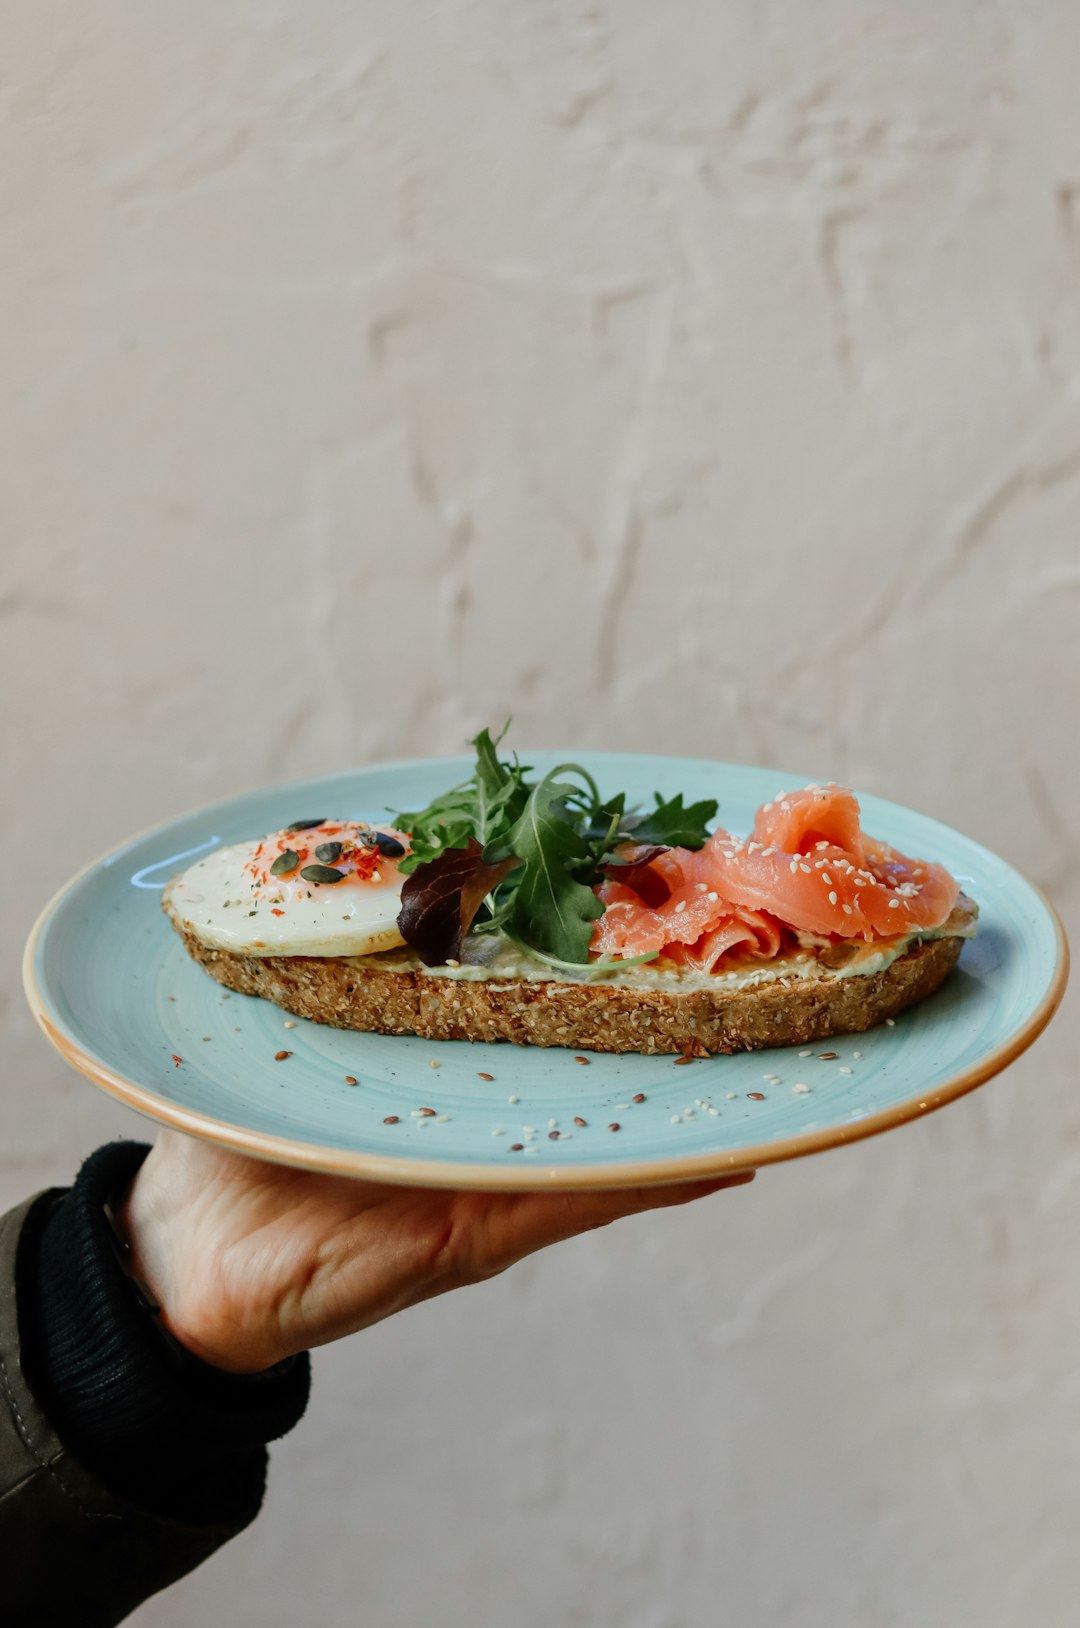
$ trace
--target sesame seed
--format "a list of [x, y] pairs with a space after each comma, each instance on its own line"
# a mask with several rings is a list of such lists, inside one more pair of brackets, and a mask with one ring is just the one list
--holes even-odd
[[730, 1092], [726, 1093], [727, 1100], [731, 1101], [736, 1099], [737, 1094], [733, 1091], [728, 1091]]
[[535, 1155], [539, 1150], [534, 1146], [527, 1146], [523, 1149], [526, 1156], [530, 1155]]
[[811, 874], [811, 866], [804, 862], [800, 862], [799, 867], [800, 871], [805, 874]]
[[850, 1076], [854, 1073], [853, 1069], [847, 1066], [840, 1066], [839, 1073]]
[[359, 1083], [355, 1076], [347, 1075], [344, 1078], [344, 1084], [351, 1086], [355, 1086]]
[[275, 1060], [280, 1061], [289, 1058], [292, 1054], [292, 1052], [287, 1050], [280, 1050], [275, 1053]]
[[491, 1132], [492, 1137], [500, 1137], [505, 1134], [504, 1129], [500, 1127], [494, 1127]]
[[518, 1104], [520, 1101], [520, 1096], [516, 1095], [510, 1095], [507, 1100], [509, 1104], [514, 1105]]
[[762, 857], [771, 857], [776, 851], [775, 847], [771, 846], [762, 849]]
[[290, 1019], [284, 1022], [283, 1027], [288, 1030], [294, 1029], [297, 1025], [295, 1021]]
[[576, 1055], [574, 1059], [577, 1063], [588, 1066], [590, 1062], [590, 1059], [584, 1056]]
[[671, 1117], [670, 1123], [677, 1124], [682, 1122], [682, 1115], [676, 1114]]
[[714, 1117], [719, 1117], [720, 1110], [711, 1106], [707, 1109], [708, 1114]]
[[630, 1106], [629, 1102], [616, 1103], [617, 1110], [622, 1111], [628, 1111]]
[[892, 1018], [886, 1018], [885, 1022], [886, 1026], [893, 1027], [895, 1026], [896, 1020]]
[[584, 1128], [587, 1124], [587, 1122], [583, 1117], [575, 1116], [573, 1122], [576, 1126]]
[[438, 1068], [440, 1065], [439, 1061], [435, 1059], [430, 1059], [428, 1063], [429, 1068], [434, 1069]]
[[794, 875], [799, 869], [799, 862], [793, 859], [789, 864], [789, 871]]
[[828, 873], [823, 868], [822, 873], [822, 879], [827, 885], [832, 886], [832, 879]]
[[399, 1116], [395, 1115], [388, 1115], [383, 1120], [383, 1124], [395, 1124], [399, 1123]]
[[800, 1058], [806, 1058], [812, 1056], [812, 1050], [808, 1049], [799, 1052]]
[[524, 1134], [528, 1136], [535, 1135], [536, 1133], [535, 1127], [524, 1125], [522, 1128]]
[[548, 1124], [549, 1128], [556, 1128], [558, 1124], [557, 1119], [553, 1118], [549, 1118]]
[[827, 1052], [819, 1054], [820, 1060], [835, 1060], [839, 1054], [834, 1051], [827, 1051]]
[[835, 891], [830, 891], [828, 897], [830, 905], [835, 906], [837, 903], [837, 895]]
[[707, 892], [707, 884], [703, 882], [699, 882], [695, 884], [697, 892]]
[[456, 968], [460, 967], [460, 960], [453, 958], [447, 958], [446, 963], [447, 967]]
[[490, 1082], [494, 1081], [494, 1076], [489, 1073], [483, 1072], [479, 1072], [477, 1077], [483, 1080]]
[[804, 1083], [798, 1082], [791, 1087], [793, 1094], [808, 1094], [810, 1088]]
[[748, 1099], [757, 1101], [766, 1100], [764, 1093], [755, 1091], [747, 1093]]
[[446, 1114], [436, 1115], [436, 1123], [446, 1123], [450, 1121], [450, 1116]]
[[686, 900], [680, 900], [675, 907], [675, 912], [676, 914], [684, 912], [686, 908]]
[[842, 907], [843, 913], [849, 916], [853, 915], [853, 910], [851, 904], [844, 903]]
[[896, 909], [900, 908], [900, 902], [897, 898], [889, 901], [888, 909]]
[[708, 901], [714, 903], [718, 901], [718, 894], [714, 891], [710, 891], [708, 894]]
[[419, 1116], [425, 1118], [436, 1117], [436, 1110], [429, 1107], [421, 1107], [416, 1111]]
[[862, 1058], [863, 1054], [860, 1050], [856, 1050], [851, 1054], [856, 1061]]

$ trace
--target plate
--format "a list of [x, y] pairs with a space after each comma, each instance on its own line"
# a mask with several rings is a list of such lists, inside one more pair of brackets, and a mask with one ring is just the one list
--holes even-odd
[[[1047, 1025], [1064, 991], [1069, 957], [1061, 924], [1041, 893], [995, 854], [930, 818], [872, 796], [861, 797], [866, 830], [907, 852], [943, 862], [981, 906], [980, 931], [939, 993], [886, 1027], [807, 1049], [787, 1048], [677, 1063], [671, 1056], [590, 1054], [584, 1063], [572, 1051], [361, 1034], [296, 1020], [267, 1002], [225, 991], [188, 958], [160, 908], [160, 890], [171, 875], [208, 850], [318, 815], [378, 822], [391, 809], [417, 807], [472, 772], [471, 758], [398, 762], [253, 792], [184, 816], [128, 842], [81, 872], [50, 902], [30, 935], [23, 967], [33, 1015], [63, 1056], [105, 1090], [152, 1119], [248, 1153], [291, 1165], [403, 1184], [485, 1189], [581, 1188], [700, 1179], [817, 1152], [915, 1120], [986, 1081], [1016, 1058]], [[604, 790], [626, 789], [633, 800], [649, 802], [653, 791], [719, 798], [723, 825], [740, 834], [750, 829], [756, 807], [803, 778], [750, 767], [664, 757], [577, 753]], [[566, 756], [539, 751], [522, 757], [541, 772]]]

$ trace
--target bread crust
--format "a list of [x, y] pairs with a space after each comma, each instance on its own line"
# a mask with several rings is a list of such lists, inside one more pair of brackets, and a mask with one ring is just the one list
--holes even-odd
[[602, 984], [513, 979], [452, 979], [323, 957], [253, 957], [207, 947], [169, 911], [169, 915], [189, 954], [217, 981], [235, 991], [264, 998], [293, 1014], [335, 1027], [388, 1034], [413, 1034], [430, 1040], [507, 1041], [515, 1044], [620, 1053], [723, 1053], [813, 1042], [844, 1033], [866, 1031], [934, 993], [957, 962], [964, 940], [949, 936], [915, 945], [882, 971], [861, 976], [807, 978], [733, 988], [695, 988], [682, 993]]

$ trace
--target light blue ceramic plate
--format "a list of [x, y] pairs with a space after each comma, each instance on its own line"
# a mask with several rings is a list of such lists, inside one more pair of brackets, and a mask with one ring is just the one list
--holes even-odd
[[[346, 1033], [302, 1020], [285, 1032], [286, 1012], [258, 999], [228, 993], [191, 962], [160, 909], [160, 889], [169, 876], [206, 850], [316, 816], [379, 820], [387, 809], [417, 807], [471, 772], [471, 759], [392, 763], [252, 793], [184, 816], [120, 847], [76, 876], [45, 909], [26, 946], [25, 985], [34, 1016], [63, 1055], [97, 1084], [153, 1119], [282, 1163], [401, 1183], [480, 1188], [588, 1187], [696, 1179], [806, 1154], [876, 1133], [921, 1116], [991, 1078], [1024, 1050], [1050, 1020], [1064, 990], [1069, 956], [1060, 923], [1044, 897], [1001, 859], [948, 827], [876, 797], [862, 797], [865, 828], [905, 851], [944, 862], [981, 906], [980, 932], [941, 991], [888, 1027], [824, 1044], [807, 1057], [792, 1048], [699, 1060], [686, 1067], [667, 1057], [593, 1055], [585, 1068], [568, 1051]], [[756, 806], [801, 777], [698, 760], [578, 753], [602, 786], [648, 803], [654, 790], [720, 799], [722, 824], [739, 834], [749, 829]], [[522, 754], [539, 769], [563, 760], [564, 754]], [[436, 1109], [436, 1117], [411, 1117], [420, 1106]]]

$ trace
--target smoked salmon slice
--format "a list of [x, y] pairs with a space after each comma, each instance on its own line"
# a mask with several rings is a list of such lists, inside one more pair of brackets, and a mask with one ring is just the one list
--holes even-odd
[[785, 928], [829, 938], [870, 940], [937, 928], [947, 920], [959, 895], [959, 885], [942, 865], [904, 855], [862, 832], [859, 803], [850, 789], [812, 785], [801, 791], [781, 794], [758, 810], [752, 835], [744, 841], [718, 829], [698, 852], [673, 847], [627, 872], [627, 881], [606, 881], [596, 890], [606, 909], [594, 928], [592, 951], [606, 957], [624, 957], [658, 951], [679, 964], [711, 971], [730, 949], [766, 958], [778, 954]]

